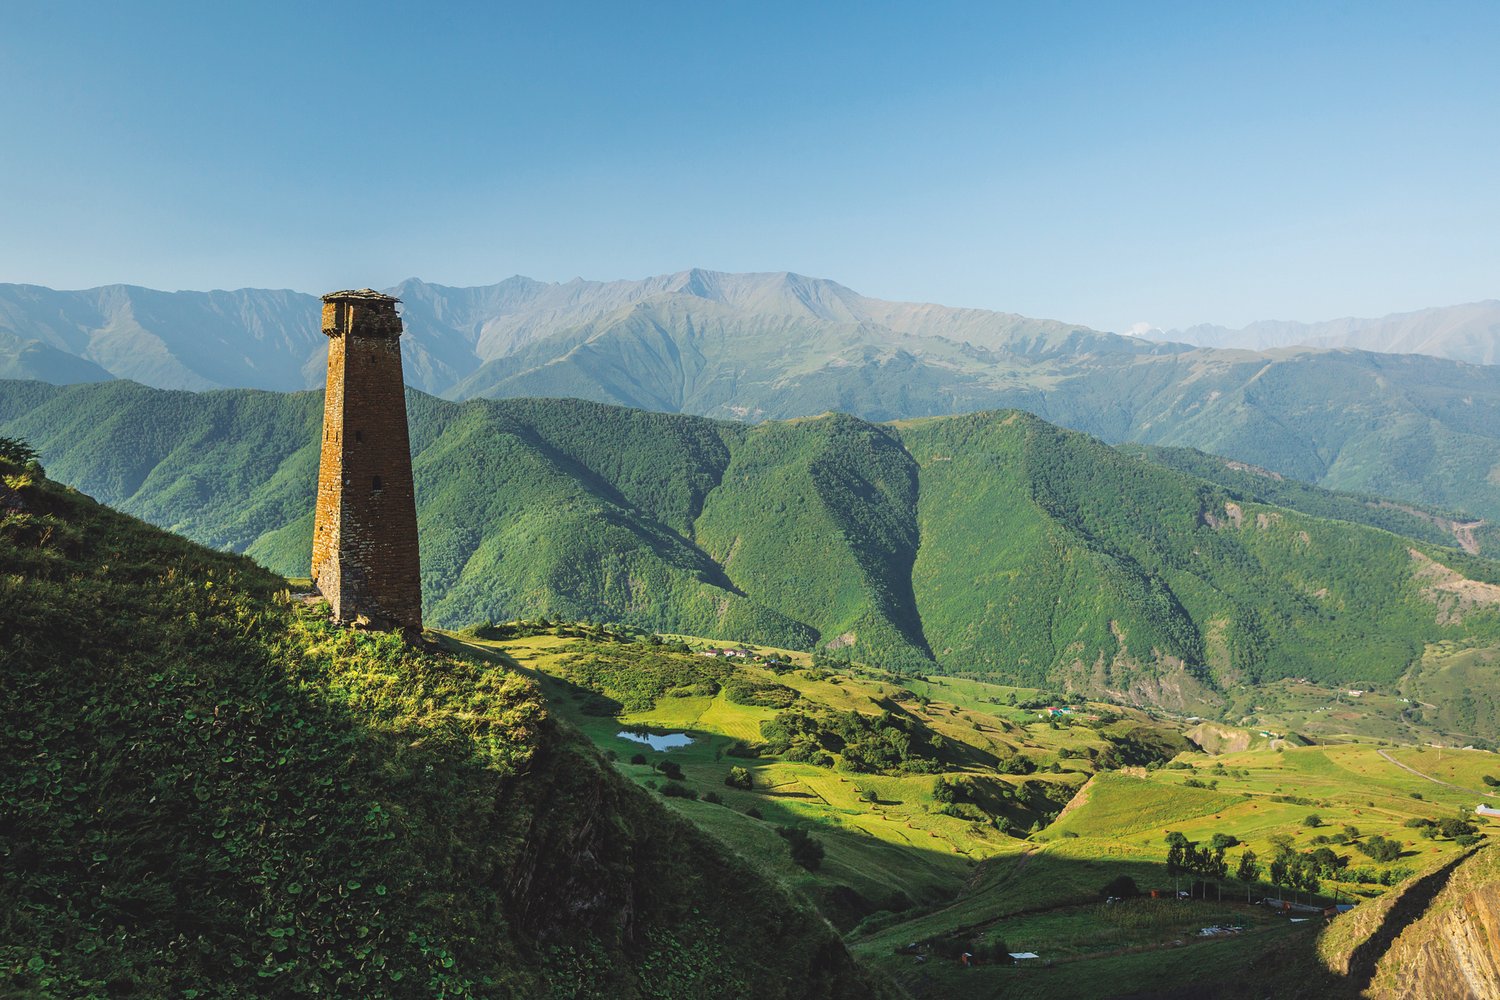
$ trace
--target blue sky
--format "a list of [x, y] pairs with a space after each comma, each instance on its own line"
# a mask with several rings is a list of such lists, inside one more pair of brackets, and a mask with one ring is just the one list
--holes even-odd
[[491, 283], [518, 272], [546, 280], [637, 277], [698, 266], [724, 270], [790, 270], [838, 280], [870, 295], [1008, 310], [1112, 328], [1361, 316], [1500, 296], [1500, 3], [1273, 3], [673, 4], [68, 4], [10, 0], [0, 17], [0, 280], [76, 288], [120, 281], [166, 288], [384, 286], [409, 276], [455, 285]]

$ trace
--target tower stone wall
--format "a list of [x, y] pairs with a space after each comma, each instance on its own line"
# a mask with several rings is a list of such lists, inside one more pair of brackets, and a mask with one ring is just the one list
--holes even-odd
[[313, 583], [330, 604], [334, 619], [343, 622], [367, 621], [372, 627], [420, 631], [422, 623], [419, 548], [400, 346], [402, 326], [394, 298], [368, 289], [330, 293], [323, 297], [322, 330], [330, 339], [319, 481], [316, 503], [312, 566]]

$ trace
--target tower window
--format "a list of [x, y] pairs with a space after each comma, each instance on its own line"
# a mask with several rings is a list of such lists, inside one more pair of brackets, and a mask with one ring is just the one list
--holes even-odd
[[363, 434], [362, 430], [355, 430], [355, 438], [356, 442], [363, 442]]
[[383, 487], [381, 477], [375, 475], [372, 479], [372, 491], [377, 492], [381, 491]]

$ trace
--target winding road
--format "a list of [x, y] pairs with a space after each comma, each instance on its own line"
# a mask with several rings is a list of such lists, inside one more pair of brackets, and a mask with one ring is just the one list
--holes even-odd
[[1381, 749], [1377, 751], [1381, 757], [1398, 767], [1426, 780], [1471, 794], [1488, 795], [1493, 795], [1493, 792], [1483, 792], [1454, 784], [1434, 777], [1417, 770], [1391, 756], [1386, 750]]

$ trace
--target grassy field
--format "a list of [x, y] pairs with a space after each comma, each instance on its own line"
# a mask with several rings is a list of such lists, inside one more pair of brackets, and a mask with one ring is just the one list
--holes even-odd
[[[1117, 706], [1075, 705], [1067, 716], [1023, 707], [1038, 691], [944, 677], [907, 678], [865, 668], [816, 669], [807, 655], [762, 648], [754, 652], [791, 666], [643, 651], [642, 640], [574, 632], [495, 640], [456, 636], [450, 640], [512, 664], [538, 681], [554, 714], [585, 733], [630, 780], [661, 790], [668, 762], [682, 772], [673, 782], [691, 794], [664, 800], [777, 881], [807, 894], [843, 930], [856, 957], [921, 995], [969, 992], [1041, 998], [1096, 995], [1099, 982], [1123, 993], [1161, 983], [1247, 975], [1271, 953], [1283, 969], [1318, 963], [1311, 944], [1322, 918], [1297, 923], [1247, 901], [1279, 893], [1268, 882], [1224, 880], [1210, 901], [1139, 898], [1105, 906], [1100, 889], [1123, 874], [1167, 897], [1192, 879], [1172, 880], [1164, 863], [1169, 831], [1204, 844], [1220, 833], [1236, 841], [1226, 854], [1231, 869], [1246, 849], [1268, 862], [1281, 842], [1302, 853], [1326, 846], [1364, 874], [1358, 881], [1323, 880], [1318, 894], [1281, 890], [1286, 899], [1334, 901], [1378, 897], [1407, 873], [1439, 864], [1463, 850], [1452, 838], [1424, 838], [1411, 821], [1448, 819], [1486, 799], [1485, 775], [1500, 773], [1500, 758], [1491, 753], [1361, 742], [1301, 746], [1291, 733], [1214, 727], [1216, 744], [1247, 748], [1213, 755], [1193, 749], [1164, 752], [1148, 766], [1100, 766], [1134, 733], [1172, 746], [1190, 726]], [[855, 773], [774, 756], [733, 757], [732, 748], [762, 741], [762, 728], [780, 709], [735, 703], [726, 688], [645, 699], [601, 681], [595, 660], [661, 655], [674, 671], [706, 663], [735, 681], [781, 685], [796, 692], [796, 704], [873, 717], [896, 708], [943, 738], [948, 760], [940, 774]], [[934, 787], [939, 778], [1002, 791], [972, 801], [1012, 821], [1004, 832], [994, 823], [944, 813]], [[1039, 953], [1039, 960], [969, 968], [940, 956], [944, 942]], [[822, 843], [825, 856], [815, 871], [795, 864], [778, 827], [801, 827]], [[692, 743], [663, 753], [628, 738], [628, 733], [685, 734]], [[1358, 849], [1377, 835], [1399, 843], [1399, 857], [1378, 862]], [[1011, 756], [1024, 758], [1027, 774], [997, 774], [994, 763]], [[1205, 939], [1197, 931], [1214, 924], [1239, 924], [1243, 932]], [[725, 785], [731, 766], [751, 772], [750, 790]], [[601, 692], [619, 700], [615, 712], [599, 706]], [[698, 649], [707, 641], [672, 636]]]

